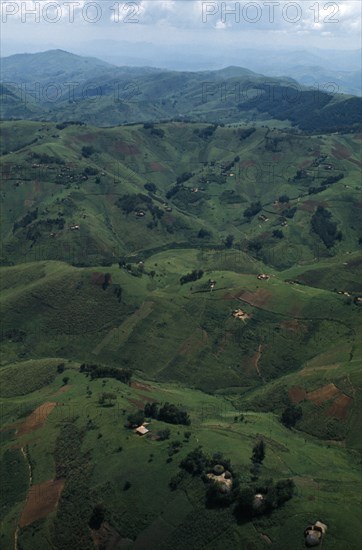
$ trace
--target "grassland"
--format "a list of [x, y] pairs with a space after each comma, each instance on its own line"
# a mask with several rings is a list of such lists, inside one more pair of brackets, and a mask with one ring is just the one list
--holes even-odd
[[[206, 124], [167, 123], [156, 126], [165, 136], [155, 135], [141, 125], [105, 129], [71, 124], [59, 129], [52, 123], [19, 121], [2, 124], [7, 144], [2, 156], [4, 217], [0, 307], [2, 312], [0, 384], [2, 423], [0, 456], [2, 471], [10, 471], [2, 510], [1, 545], [5, 548], [94, 548], [195, 548], [304, 548], [303, 529], [318, 519], [329, 525], [323, 549], [357, 548], [361, 538], [360, 522], [361, 325], [360, 190], [358, 175], [360, 141], [358, 135], [304, 135], [258, 126], [244, 139], [245, 124], [214, 128], [212, 138], [202, 138]], [[262, 479], [292, 478], [297, 486], [294, 498], [272, 514], [247, 521], [238, 519], [230, 508], [216, 509], [205, 506], [205, 487], [202, 480], [186, 476], [175, 491], [170, 491], [169, 480], [179, 472], [179, 461], [199, 445], [210, 454], [221, 451], [231, 461], [242, 484], [248, 482], [252, 447], [261, 436], [266, 444], [266, 457], [261, 470]], [[187, 410], [191, 418], [191, 428], [151, 420], [150, 436], [140, 437], [124, 425], [128, 415], [152, 401], [170, 402]], [[319, 205], [328, 208], [344, 237], [329, 249], [311, 229], [311, 218]], [[131, 370], [134, 382], [129, 386], [111, 378], [93, 379], [78, 371], [82, 363]], [[301, 407], [303, 417], [289, 430], [279, 420], [289, 402]], [[88, 523], [95, 505], [102, 504], [106, 516], [100, 531], [89, 530]], [[308, 189], [343, 171], [344, 177], [315, 195]], [[260, 200], [262, 209], [248, 221], [243, 210]], [[196, 269], [203, 271], [199, 280], [181, 284], [180, 278]], [[124, 195], [141, 195], [141, 205], [129, 210]], [[160, 442], [152, 436], [169, 427], [171, 439]], [[99, 401], [104, 392], [115, 395], [108, 407]], [[180, 441], [178, 453], [169, 456], [171, 442]], [[243, 321], [232, 316], [237, 308], [247, 313]], [[193, 173], [182, 184], [175, 182], [187, 172]], [[182, 190], [169, 197], [165, 195], [176, 185]], [[225, 241], [229, 234], [235, 237], [229, 247]], [[274, 230], [283, 231], [283, 238], [274, 237]], [[294, 218], [282, 213], [295, 208]], [[262, 272], [270, 277], [266, 280], [257, 279]]]
[[[54, 478], [57, 461], [60, 429], [73, 426], [82, 434], [79, 451], [90, 471], [86, 482], [87, 500], [82, 505], [86, 510], [101, 501], [107, 512], [107, 518], [122, 538], [134, 540], [134, 548], [142, 547], [142, 539], [163, 547], [184, 547], [186, 543], [199, 547], [217, 548], [234, 540], [241, 544], [250, 544], [257, 548], [264, 548], [260, 534], [267, 534], [276, 546], [283, 548], [303, 548], [303, 528], [317, 518], [326, 522], [330, 528], [323, 544], [327, 548], [341, 548], [341, 543], [357, 548], [359, 537], [358, 505], [360, 496], [356, 488], [359, 478], [358, 458], [343, 447], [284, 428], [273, 413], [249, 412], [245, 409], [236, 410], [228, 398], [208, 395], [179, 385], [141, 382], [130, 387], [108, 379], [91, 382], [73, 365], [65, 371], [70, 378], [68, 391], [58, 392], [62, 387], [61, 374], [49, 386], [17, 399], [17, 406], [40, 402], [57, 402], [42, 428], [19, 437], [14, 434], [3, 446], [4, 460], [15, 444], [26, 449], [31, 464], [33, 484], [38, 484]], [[230, 512], [204, 509], [202, 483], [189, 479], [178, 490], [171, 492], [168, 486], [169, 479], [177, 473], [179, 460], [199, 444], [208, 452], [222, 451], [233, 463], [243, 478], [248, 477], [248, 465], [253, 444], [261, 433], [265, 438], [267, 453], [263, 468], [263, 477], [292, 477], [298, 487], [296, 497], [269, 518], [239, 524]], [[171, 462], [166, 462], [168, 443], [140, 437], [124, 426], [125, 413], [146, 400], [167, 401], [186, 406], [192, 419], [191, 436]], [[19, 544], [31, 544], [34, 530], [46, 539], [52, 536], [54, 518], [52, 514], [35, 525], [20, 529]], [[70, 473], [66, 478], [67, 499], [78, 501], [82, 490]], [[103, 390], [115, 392], [118, 398], [114, 407], [104, 409], [98, 405], [98, 396]], [[182, 428], [171, 425], [171, 440], [184, 439]], [[166, 425], [153, 420], [149, 427], [154, 434]], [[68, 530], [63, 523], [63, 541], [72, 540], [71, 525]], [[5, 398], [2, 404], [10, 410], [14, 405], [13, 398]], [[3, 540], [9, 544], [11, 533], [3, 531]], [[244, 422], [233, 421], [242, 411], [244, 415]], [[18, 480], [15, 476], [11, 482], [14, 488], [18, 487]], [[127, 480], [131, 485], [127, 492], [123, 489]], [[68, 437], [66, 444], [69, 452], [72, 444]], [[286, 529], [288, 533], [288, 542], [282, 536]], [[71, 470], [76, 467], [74, 459], [70, 463]], [[63, 510], [60, 500], [58, 516]], [[333, 470], [329, 466], [332, 460], [334, 465]], [[40, 492], [39, 499], [46, 498]]]

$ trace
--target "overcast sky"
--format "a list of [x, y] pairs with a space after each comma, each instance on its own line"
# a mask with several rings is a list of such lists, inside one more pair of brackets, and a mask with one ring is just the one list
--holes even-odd
[[361, 0], [341, 0], [334, 2], [311, 0], [301, 0], [294, 2], [287, 0], [263, 0], [231, 2], [192, 0], [141, 0], [133, 2], [119, 2], [104, 0], [92, 2], [87, 0], [67, 1], [29, 0], [16, 2], [1, 0], [2, 18], [2, 55], [24, 52], [42, 51], [52, 48], [59, 48], [75, 52], [83, 50], [86, 44], [96, 45], [99, 41], [136, 42], [150, 42], [164, 47], [195, 43], [204, 54], [233, 47], [261, 48], [266, 46], [284, 49], [320, 48], [325, 49], [355, 49], [361, 47]]

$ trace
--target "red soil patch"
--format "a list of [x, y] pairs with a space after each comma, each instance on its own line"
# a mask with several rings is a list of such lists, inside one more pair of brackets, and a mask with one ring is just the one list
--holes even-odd
[[311, 163], [310, 159], [306, 159], [308, 160], [304, 160], [303, 162], [298, 165], [298, 169], [302, 169], [300, 170], [310, 167]]
[[45, 517], [49, 514], [55, 511], [66, 480], [59, 479], [57, 480], [51, 480], [38, 484], [32, 485], [29, 490], [27, 501], [22, 511], [19, 523], [20, 529], [31, 524], [35, 521]]
[[[91, 283], [98, 286], [102, 286], [105, 282], [105, 274], [103, 273], [97, 272], [93, 272], [91, 275]], [[108, 281], [109, 285], [112, 282], [110, 277], [110, 279]]]
[[280, 325], [281, 328], [288, 330], [295, 333], [300, 331], [300, 324], [298, 320], [296, 319], [292, 319], [294, 320], [287, 321], [283, 321]]
[[308, 393], [306, 397], [308, 400], [313, 401], [314, 404], [319, 405], [326, 401], [327, 401], [334, 397], [343, 395], [337, 387], [332, 383], [323, 386], [323, 387]]
[[358, 167], [362, 167], [362, 163], [359, 161], [355, 159], [349, 158], [349, 160], [348, 158], [349, 162], [356, 164]]
[[[26, 445], [30, 445], [38, 442], [41, 440], [38, 438], [33, 438], [26, 441]], [[10, 447], [13, 449], [21, 449], [25, 446], [24, 445], [23, 443], [17, 443], [13, 445]]]
[[64, 393], [68, 391], [69, 391], [69, 389], [73, 386], [69, 385], [64, 385], [66, 386], [63, 386], [56, 391], [54, 395], [56, 395]]
[[306, 390], [300, 387], [294, 386], [296, 387], [291, 387], [288, 392], [289, 396], [293, 403], [298, 403], [302, 401], [307, 397], [307, 393]]
[[335, 158], [339, 160], [347, 159], [351, 156], [351, 152], [344, 146], [341, 144], [337, 142], [335, 142], [335, 146], [332, 150], [332, 153]]
[[345, 420], [347, 416], [349, 408], [352, 406], [353, 399], [343, 393], [342, 395], [338, 396], [334, 402], [329, 408], [326, 413], [327, 415], [341, 420]]
[[241, 163], [241, 167], [244, 168], [254, 167], [255, 166], [255, 162], [252, 160], [246, 160]]
[[21, 436], [32, 432], [43, 427], [44, 424], [48, 416], [52, 411], [57, 404], [54, 402], [46, 402], [35, 409], [24, 421], [19, 424], [17, 431], [17, 436]]
[[121, 142], [122, 143], [118, 143], [114, 146], [114, 150], [119, 153], [131, 156], [139, 155], [140, 151], [137, 146], [134, 145]]
[[327, 202], [311, 200], [306, 200], [308, 201], [303, 202], [300, 207], [302, 211], [312, 212], [312, 213], [316, 210], [318, 206], [324, 206], [322, 207], [326, 208], [329, 206]]
[[240, 297], [242, 300], [250, 304], [251, 305], [258, 307], [262, 307], [266, 305], [272, 296], [272, 293], [265, 289], [258, 289], [256, 292], [252, 293], [248, 291], [242, 293]]
[[162, 165], [161, 164], [156, 162], [153, 162], [149, 164], [149, 166], [150, 170], [154, 172], [162, 172], [166, 171], [166, 168]]
[[92, 143], [96, 140], [96, 136], [94, 134], [90, 133], [86, 133], [78, 136], [79, 141], [81, 141], [87, 143]]
[[104, 522], [98, 530], [91, 529], [91, 535], [96, 548], [103, 548], [106, 550], [120, 550], [123, 548], [128, 548], [130, 543], [133, 542], [129, 539], [122, 539], [121, 535], [110, 525], [108, 523]]
[[25, 199], [24, 202], [24, 207], [27, 208], [31, 208], [35, 201], [32, 199]]
[[127, 398], [128, 401], [135, 406], [140, 409], [143, 409], [146, 403], [150, 403], [157, 402], [157, 398], [156, 400], [155, 398], [139, 394], [141, 395], [137, 396], [139, 397], [139, 399], [133, 398]]
[[181, 355], [191, 355], [195, 353], [205, 342], [208, 338], [206, 331], [199, 329], [183, 342], [179, 349], [177, 353]]
[[132, 382], [131, 385], [131, 387], [145, 391], [150, 391], [153, 389], [152, 386], [143, 384], [136, 382]]

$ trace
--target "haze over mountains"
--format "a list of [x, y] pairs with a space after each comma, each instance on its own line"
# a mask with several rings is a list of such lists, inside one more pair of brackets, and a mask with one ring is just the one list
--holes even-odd
[[288, 77], [280, 78], [268, 77], [237, 66], [211, 71], [181, 72], [145, 67], [118, 67], [94, 58], [85, 58], [60, 50], [55, 50], [36, 54], [19, 54], [2, 59], [2, 119], [8, 119], [20, 116], [24, 118], [45, 118], [49, 120], [76, 120], [102, 126], [148, 121], [156, 121], [180, 117], [190, 120], [226, 123], [271, 119], [288, 120], [293, 125], [305, 130], [336, 130], [340, 128], [356, 128], [361, 120], [360, 100], [355, 97], [339, 94], [333, 95], [334, 87], [324, 90], [316, 86], [307, 88]]
[[[293, 78], [301, 84], [312, 86], [318, 86], [325, 91], [361, 95], [362, 76], [361, 69], [362, 49], [351, 50], [297, 49], [292, 47], [289, 49], [240, 47], [237, 42], [226, 48], [222, 45], [206, 49], [197, 43], [165, 46], [152, 42], [133, 42], [99, 39], [70, 49], [72, 53], [88, 57], [96, 57], [117, 66], [155, 67], [179, 71], [204, 71], [217, 70], [232, 65], [242, 67], [261, 74], [280, 78], [287, 76]], [[4, 46], [2, 56], [11, 55], [11, 49]], [[40, 51], [33, 46], [28, 52], [35, 52]], [[23, 51], [22, 47], [18, 44], [17, 51]]]

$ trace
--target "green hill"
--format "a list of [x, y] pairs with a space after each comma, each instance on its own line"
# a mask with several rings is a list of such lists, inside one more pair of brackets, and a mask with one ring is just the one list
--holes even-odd
[[[47, 52], [11, 56], [2, 59], [3, 100], [1, 110], [1, 119], [25, 118], [38, 120], [61, 121], [68, 120], [84, 122], [98, 126], [113, 126], [118, 124], [183, 119], [201, 122], [235, 123], [258, 120], [279, 120], [309, 132], [333, 132], [361, 129], [361, 98], [339, 94], [334, 95], [300, 85], [291, 78], [272, 78], [238, 67], [228, 67], [217, 71], [179, 72], [161, 69], [117, 67], [96, 59], [77, 56], [61, 50], [52, 50]], [[25, 110], [23, 104], [36, 102], [37, 110]]]
[[[360, 133], [308, 133], [289, 127], [298, 120], [298, 111], [282, 109], [260, 102], [260, 114], [269, 120], [225, 124], [183, 121], [156, 122], [99, 128], [99, 103], [86, 115], [96, 123], [64, 122], [73, 108], [63, 110], [61, 122], [52, 107], [49, 121], [23, 120], [3, 121], [1, 150], [2, 200], [0, 405], [2, 413], [0, 467], [4, 487], [0, 499], [0, 540], [3, 548], [167, 549], [276, 548], [283, 550], [305, 548], [304, 529], [320, 520], [329, 527], [322, 540], [323, 549], [357, 548], [361, 538], [360, 517], [361, 405], [361, 230]], [[151, 119], [162, 118], [168, 106], [149, 102], [163, 88], [170, 95], [180, 84], [180, 74], [139, 69], [141, 101], [128, 112], [144, 117], [146, 108], [154, 110]], [[206, 75], [206, 79], [260, 78], [235, 67]], [[179, 91], [186, 110], [200, 81], [193, 75]], [[108, 67], [93, 60], [79, 60], [79, 70], [101, 70], [106, 84]], [[320, 126], [327, 124], [323, 113], [338, 111], [338, 98], [330, 99], [320, 111]], [[35, 101], [22, 117], [43, 118]], [[214, 97], [211, 111], [223, 120], [221, 106]], [[197, 117], [209, 117], [202, 103], [196, 104]], [[66, 52], [52, 54], [64, 57], [60, 78], [67, 72]], [[103, 97], [104, 114], [111, 115], [109, 97]], [[328, 124], [341, 123], [336, 113]], [[133, 431], [142, 424], [145, 436]], [[27, 59], [13, 60], [15, 66]]]

